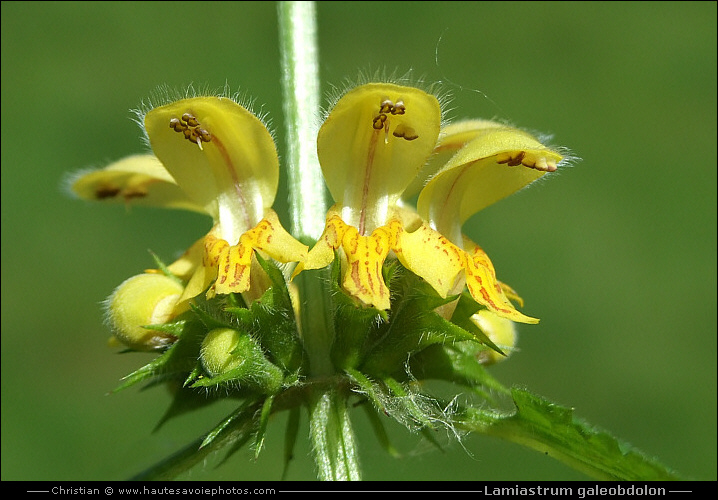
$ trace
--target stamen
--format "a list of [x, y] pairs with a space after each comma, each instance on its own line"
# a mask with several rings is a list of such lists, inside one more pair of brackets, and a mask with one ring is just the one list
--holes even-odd
[[383, 128], [385, 123], [387, 119], [387, 115], [383, 113], [381, 113], [373, 119], [373, 127], [375, 130], [379, 130]]
[[381, 102], [380, 107], [380, 113], [390, 113], [394, 114], [393, 112], [394, 104], [391, 100], [387, 99], [386, 99]]
[[498, 164], [505, 164], [509, 166], [515, 166], [522, 165], [526, 167], [546, 172], [553, 172], [557, 170], [557, 165], [554, 159], [531, 152], [520, 151], [518, 152], [507, 152], [499, 154], [496, 160]]
[[172, 128], [177, 132], [182, 132], [186, 127], [180, 120], [176, 118], [172, 118], [170, 121], [170, 128]]
[[396, 128], [392, 135], [398, 138], [403, 138], [408, 141], [414, 140], [418, 138], [418, 135], [415, 130], [411, 127], [402, 123], [400, 123]]
[[[388, 99], [383, 99], [380, 104], [379, 114], [374, 117], [372, 126], [376, 130], [380, 130], [383, 128], [385, 133], [384, 142], [387, 145], [389, 141], [389, 129], [390, 121], [387, 113], [395, 116], [400, 115], [405, 115], [406, 111], [406, 107], [403, 100], [399, 100], [395, 103]], [[400, 122], [395, 129], [392, 135], [398, 138], [403, 138], [408, 141], [416, 140], [419, 136], [412, 127]]]
[[521, 165], [522, 161], [526, 155], [526, 151], [519, 151], [515, 156], [511, 153], [506, 153], [502, 154], [497, 157], [497, 163], [502, 164], [506, 164], [509, 166], [516, 166]]
[[200, 127], [200, 123], [195, 116], [188, 112], [182, 114], [180, 119], [174, 117], [170, 119], [169, 127], [179, 133], [183, 133], [184, 138], [191, 142], [196, 143], [199, 149], [203, 151], [202, 142], [211, 142], [212, 137], [209, 131]]
[[119, 187], [109, 186], [100, 186], [95, 192], [96, 199], [101, 200], [109, 198], [113, 198], [119, 194], [121, 190]]
[[182, 116], [182, 121], [186, 123], [189, 127], [197, 127], [199, 124], [195, 116], [194, 116], [189, 113], [184, 113]]
[[196, 129], [198, 135], [204, 143], [205, 142], [210, 142], [211, 138], [211, 134], [205, 129], [199, 128]]

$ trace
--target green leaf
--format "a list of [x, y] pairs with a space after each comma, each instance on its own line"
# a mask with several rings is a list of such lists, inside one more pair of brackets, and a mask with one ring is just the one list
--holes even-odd
[[573, 468], [598, 479], [634, 481], [665, 480], [681, 480], [680, 476], [657, 461], [607, 433], [591, 426], [575, 417], [573, 410], [550, 402], [525, 390], [514, 388], [511, 392], [517, 410], [503, 414], [468, 407], [463, 416], [457, 416], [457, 424], [470, 431], [496, 436], [534, 449], [565, 463]]
[[183, 320], [162, 326], [178, 337], [177, 341], [153, 361], [123, 378], [123, 383], [111, 392], [117, 392], [142, 381], [157, 377], [190, 372], [195, 366], [199, 353], [202, 340], [206, 333], [204, 326], [198, 321]]
[[264, 402], [259, 417], [258, 427], [255, 439], [255, 459], [257, 459], [263, 447], [268, 423], [273, 401], [274, 400], [273, 396], [268, 396]]
[[385, 451], [395, 458], [399, 458], [401, 455], [391, 443], [391, 442], [381, 419], [377, 409], [373, 406], [365, 403], [360, 406], [362, 406], [368, 418], [379, 443]]
[[253, 417], [258, 408], [257, 403], [253, 404], [245, 404], [218, 425], [215, 429], [205, 436], [196, 440], [172, 455], [131, 478], [136, 481], [170, 480], [187, 471], [203, 460], [210, 454], [228, 446], [238, 443], [246, 443], [255, 427]]
[[289, 465], [294, 457], [294, 448], [296, 444], [298, 434], [300, 417], [300, 408], [296, 407], [289, 409], [289, 413], [285, 435], [284, 444], [284, 464], [282, 476], [282, 480], [284, 480], [288, 472]]

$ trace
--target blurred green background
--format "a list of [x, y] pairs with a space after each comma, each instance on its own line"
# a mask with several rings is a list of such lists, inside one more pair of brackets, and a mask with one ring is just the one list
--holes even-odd
[[[317, 5], [323, 90], [372, 69], [411, 70], [454, 94], [449, 117], [506, 118], [517, 125], [554, 134], [554, 143], [570, 147], [581, 163], [474, 216], [465, 231], [488, 251], [502, 280], [514, 286], [526, 300], [525, 313], [542, 318], [539, 326], [521, 326], [520, 352], [493, 371], [504, 384], [520, 384], [559, 403], [574, 407], [577, 415], [612, 432], [691, 478], [716, 480], [716, 2], [529, 2], [321, 2]], [[233, 406], [218, 404], [152, 431], [171, 399], [164, 389], [131, 390], [108, 396], [120, 377], [146, 363], [152, 355], [118, 355], [107, 347], [100, 302], [123, 280], [152, 265], [147, 248], [170, 260], [209, 228], [210, 220], [188, 213], [90, 204], [70, 198], [63, 187], [66, 174], [144, 150], [130, 111], [160, 85], [230, 87], [254, 97], [271, 118], [284, 152], [276, 7], [273, 2], [2, 2], [2, 480], [124, 479], [211, 429]], [[381, 451], [360, 412], [355, 419], [366, 480], [484, 480], [585, 479], [581, 475], [538, 453], [491, 438], [472, 436], [440, 453], [399, 427], [391, 427], [396, 445], [406, 456], [397, 460]], [[183, 477], [194, 479], [278, 479], [280, 475], [284, 416], [272, 421], [266, 450], [257, 461], [245, 450], [217, 470], [218, 456]], [[287, 479], [314, 479], [307, 440], [301, 440]], [[281, 185], [279, 209], [286, 221], [286, 186]]]

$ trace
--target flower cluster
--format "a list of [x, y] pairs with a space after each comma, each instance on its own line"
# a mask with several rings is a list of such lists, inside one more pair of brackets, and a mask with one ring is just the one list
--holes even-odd
[[[441, 297], [461, 292], [465, 285], [475, 301], [497, 315], [517, 322], [538, 322], [517, 311], [508, 299], [516, 295], [499, 281], [487, 253], [461, 233], [462, 223], [475, 213], [556, 169], [563, 156], [526, 132], [492, 121], [463, 121], [441, 128], [441, 108], [436, 97], [419, 89], [386, 83], [369, 83], [349, 91], [339, 99], [318, 133], [317, 148], [324, 177], [335, 203], [327, 214], [325, 231], [311, 250], [288, 234], [271, 208], [278, 188], [279, 162], [272, 136], [258, 118], [231, 99], [220, 97], [189, 98], [150, 110], [142, 118], [153, 154], [129, 157], [78, 178], [72, 187], [80, 197], [105, 201], [111, 199], [199, 211], [209, 214], [215, 222], [211, 230], [167, 269], [187, 282], [176, 305], [179, 312], [190, 299], [206, 291], [208, 299], [217, 294], [242, 293], [251, 302], [265, 292], [267, 283], [253, 258], [255, 251], [283, 263], [297, 262], [294, 276], [306, 269], [324, 268], [337, 257], [342, 261], [342, 289], [363, 305], [386, 311], [391, 307], [389, 291], [382, 276], [382, 265], [390, 255], [399, 259], [402, 265], [428, 282]], [[417, 210], [407, 208], [401, 197], [419, 174], [432, 174], [419, 194]]]
[[[515, 341], [514, 322], [535, 323], [539, 321], [518, 311], [511, 301], [521, 304], [521, 298], [499, 279], [488, 255], [462, 232], [462, 224], [475, 213], [557, 169], [563, 154], [522, 130], [493, 121], [467, 120], [443, 126], [441, 105], [437, 97], [418, 88], [390, 83], [367, 83], [346, 92], [336, 101], [317, 134], [317, 153], [324, 179], [335, 204], [327, 212], [323, 234], [308, 247], [286, 231], [272, 207], [278, 190], [279, 162], [274, 140], [264, 123], [232, 98], [209, 96], [183, 98], [139, 114], [152, 153], [132, 156], [76, 178], [71, 188], [83, 199], [185, 209], [207, 214], [214, 220], [211, 229], [174, 262], [147, 271], [122, 283], [107, 301], [107, 314], [115, 339], [131, 350], [154, 350], [162, 353], [156, 360], [127, 377], [123, 387], [159, 376], [188, 388], [223, 387], [224, 393], [247, 398], [246, 415], [267, 415], [270, 410], [252, 413], [247, 408], [264, 408], [282, 394], [285, 408], [306, 397], [296, 389], [312, 382], [304, 342], [300, 317], [306, 297], [292, 285], [298, 275], [314, 270], [332, 269], [325, 277], [331, 319], [327, 339], [335, 372], [344, 375], [343, 387], [367, 396], [382, 413], [401, 407], [395, 418], [426, 426], [432, 419], [405, 396], [403, 382], [420, 378], [443, 378], [462, 383], [482, 383], [472, 365], [487, 365], [509, 355]], [[406, 201], [419, 190], [415, 209]], [[406, 403], [385, 405], [392, 396]]]

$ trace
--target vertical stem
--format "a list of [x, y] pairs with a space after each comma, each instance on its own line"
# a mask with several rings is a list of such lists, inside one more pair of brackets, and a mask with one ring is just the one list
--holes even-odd
[[311, 441], [320, 480], [341, 481], [356, 481], [361, 479], [356, 448], [354, 441], [347, 405], [346, 394], [341, 393], [336, 387], [315, 387], [309, 404]]
[[[324, 182], [316, 151], [316, 143], [319, 119], [320, 100], [319, 96], [318, 57], [314, 1], [280, 1], [278, 6], [284, 106], [288, 144], [287, 158], [290, 213], [292, 220], [292, 235], [308, 243], [312, 243], [320, 237], [324, 228], [327, 206], [324, 194]], [[334, 373], [329, 351], [334, 337], [330, 295], [327, 289], [328, 270], [303, 271], [294, 280], [298, 288], [301, 302], [301, 328], [305, 349], [309, 359], [311, 375], [317, 377]]]
[[284, 105], [288, 143], [288, 176], [290, 213], [292, 221], [292, 234], [298, 238], [307, 237], [317, 240], [323, 231], [327, 208], [323, 190], [324, 183], [316, 152], [316, 143], [320, 105], [318, 53], [316, 34], [315, 5], [313, 1], [282, 1], [278, 4]]
[[[278, 6], [283, 80], [284, 108], [287, 127], [288, 147], [289, 198], [293, 236], [308, 242], [316, 241], [323, 233], [327, 206], [324, 194], [324, 183], [316, 152], [319, 100], [318, 65], [314, 1], [281, 1]], [[346, 391], [341, 391], [330, 382], [313, 388], [308, 405], [312, 446], [320, 480], [360, 480], [360, 475], [355, 444], [348, 411]], [[334, 327], [331, 299], [328, 286], [330, 276], [328, 268], [299, 274], [295, 279], [301, 300], [301, 328], [305, 350], [309, 359], [311, 377], [317, 379], [329, 376], [334, 372], [330, 351], [334, 336]]]

